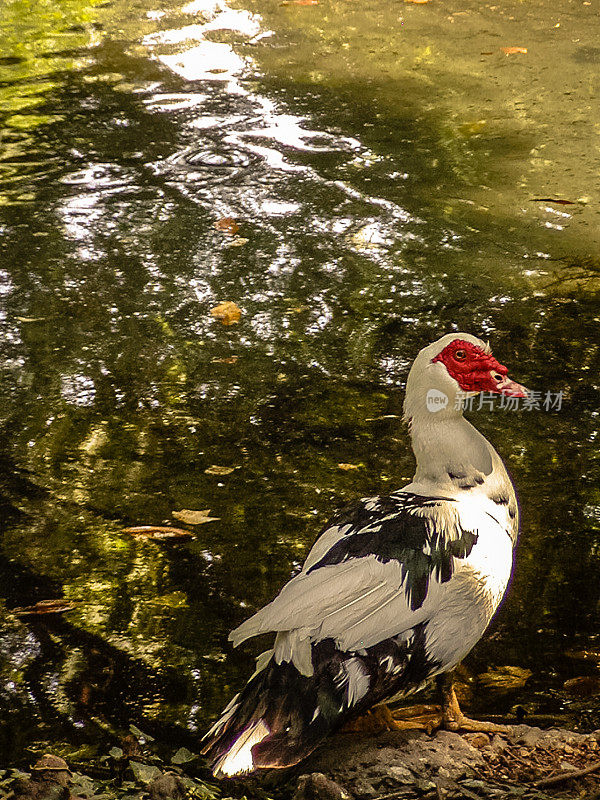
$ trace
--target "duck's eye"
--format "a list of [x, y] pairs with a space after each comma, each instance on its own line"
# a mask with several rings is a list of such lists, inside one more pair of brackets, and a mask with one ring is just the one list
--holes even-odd
[[458, 361], [463, 361], [466, 359], [467, 355], [466, 351], [463, 349], [459, 349], [455, 351], [454, 355], [454, 359]]

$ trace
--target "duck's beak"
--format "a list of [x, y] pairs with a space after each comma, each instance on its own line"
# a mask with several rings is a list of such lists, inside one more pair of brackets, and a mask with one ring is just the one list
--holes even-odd
[[522, 385], [512, 380], [505, 374], [500, 382], [496, 381], [495, 391], [506, 396], [520, 398], [527, 398], [530, 393], [528, 389]]

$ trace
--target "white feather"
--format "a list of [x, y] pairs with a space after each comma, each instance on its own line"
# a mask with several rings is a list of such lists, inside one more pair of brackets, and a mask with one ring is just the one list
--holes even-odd
[[224, 776], [229, 777], [250, 772], [254, 769], [254, 764], [251, 751], [253, 746], [260, 742], [269, 735], [270, 729], [263, 720], [259, 720], [243, 732], [234, 743], [226, 754], [217, 761], [213, 768], [213, 774], [217, 777]]

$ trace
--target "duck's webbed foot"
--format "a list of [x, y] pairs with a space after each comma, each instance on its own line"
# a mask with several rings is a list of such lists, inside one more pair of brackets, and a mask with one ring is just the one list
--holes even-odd
[[511, 730], [508, 726], [486, 721], [475, 720], [465, 716], [460, 708], [453, 684], [452, 672], [438, 677], [438, 687], [441, 692], [442, 714], [441, 727], [446, 730], [456, 732], [460, 731], [492, 733], [507, 733]]
[[396, 731], [425, 730], [430, 732], [438, 726], [440, 714], [432, 713], [429, 706], [418, 706], [413, 709], [396, 709], [393, 713], [384, 703], [371, 709], [366, 714], [344, 725], [343, 729], [344, 733], [380, 733], [384, 731]]

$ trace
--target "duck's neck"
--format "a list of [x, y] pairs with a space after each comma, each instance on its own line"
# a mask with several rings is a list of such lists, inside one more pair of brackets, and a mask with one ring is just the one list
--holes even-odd
[[500, 458], [490, 443], [462, 416], [462, 411], [450, 407], [438, 412], [432, 412], [422, 406], [409, 420], [410, 434], [417, 465], [412, 487], [431, 494], [451, 492], [455, 494], [457, 490], [480, 490], [490, 495], [510, 482]]

